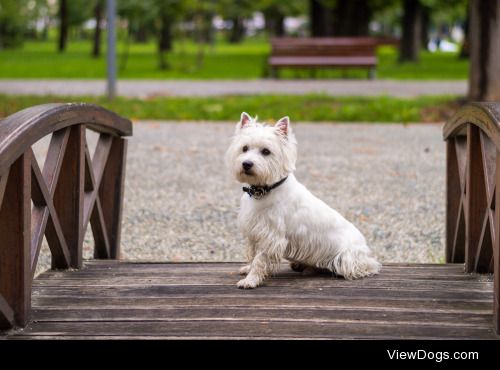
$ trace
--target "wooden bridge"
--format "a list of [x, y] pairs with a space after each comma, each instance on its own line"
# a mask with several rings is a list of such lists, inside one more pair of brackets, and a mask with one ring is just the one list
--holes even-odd
[[[496, 197], [496, 185], [500, 180], [500, 103], [478, 103], [465, 106], [444, 128], [447, 151], [447, 177], [446, 264], [385, 264], [380, 275], [362, 280], [348, 281], [327, 275], [303, 276], [285, 266], [261, 288], [249, 291], [236, 289], [238, 263], [153, 263], [120, 261], [120, 230], [127, 143], [126, 136], [133, 135], [131, 122], [99, 107], [83, 104], [51, 104], [29, 108], [0, 121], [0, 322], [2, 339], [69, 338], [443, 338], [499, 339], [499, 320], [500, 264], [499, 259], [500, 197]], [[50, 247], [53, 269], [33, 278], [44, 234]], [[32, 151], [33, 144], [50, 133], [52, 136], [44, 166], [40, 169]], [[95, 241], [94, 260], [82, 263], [83, 234], [90, 223]], [[92, 157], [86, 144], [86, 128], [101, 134]]]

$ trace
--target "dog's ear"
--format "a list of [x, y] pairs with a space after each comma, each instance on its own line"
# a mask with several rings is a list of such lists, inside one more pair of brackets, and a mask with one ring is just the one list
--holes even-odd
[[238, 129], [244, 128], [247, 125], [252, 122], [252, 119], [248, 113], [242, 111], [240, 121], [237, 126]]
[[290, 120], [288, 116], [286, 116], [277, 121], [277, 123], [275, 124], [275, 128], [279, 131], [278, 132], [285, 136], [288, 136], [288, 134], [290, 130]]

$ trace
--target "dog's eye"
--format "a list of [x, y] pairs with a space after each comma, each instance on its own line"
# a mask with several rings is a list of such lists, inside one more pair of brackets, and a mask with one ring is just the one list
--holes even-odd
[[243, 146], [242, 150], [243, 152], [247, 152], [249, 148], [248, 147], [246, 144], [245, 146]]
[[263, 148], [265, 149], [262, 149], [261, 153], [265, 156], [270, 155], [271, 153], [267, 148]]

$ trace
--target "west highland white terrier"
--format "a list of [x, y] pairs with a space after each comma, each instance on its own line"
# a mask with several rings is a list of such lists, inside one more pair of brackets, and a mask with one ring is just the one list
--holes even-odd
[[381, 265], [371, 256], [371, 252], [362, 233], [341, 215], [311, 193], [293, 176], [297, 155], [297, 142], [291, 128], [289, 117], [283, 117], [273, 126], [264, 125], [251, 118], [247, 113], [242, 113], [240, 121], [237, 125], [236, 131], [226, 155], [226, 162], [231, 172], [239, 182], [249, 184], [249, 187], [244, 187], [238, 217], [238, 225], [248, 241], [247, 255], [250, 263], [240, 269], [240, 273], [247, 276], [236, 284], [240, 288], [254, 288], [262, 284], [265, 278], [276, 270], [283, 259], [289, 260], [294, 270], [327, 270], [346, 279], [355, 279], [379, 273]]

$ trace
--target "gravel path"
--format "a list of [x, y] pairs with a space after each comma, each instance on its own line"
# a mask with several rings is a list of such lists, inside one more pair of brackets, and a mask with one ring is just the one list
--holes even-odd
[[[243, 95], [256, 94], [289, 94], [324, 93], [333, 96], [378, 96], [383, 95], [399, 97], [414, 97], [422, 95], [465, 95], [467, 90], [467, 81], [420, 81], [398, 80], [267, 80], [206, 80], [202, 81], [192, 80], [120, 80], [117, 85], [118, 95], [129, 97], [139, 97], [144, 98], [158, 96], [209, 96], [235, 94]], [[0, 80], [0, 93], [5, 94], [36, 95], [105, 95], [105, 80]]]
[[[348, 124], [298, 124], [294, 126], [299, 144], [299, 157], [296, 175], [310, 190], [339, 211], [360, 228], [381, 261], [443, 262], [444, 246], [445, 145], [441, 138], [441, 126], [425, 124], [406, 125]], [[242, 188], [225, 174], [223, 163], [223, 156], [235, 124], [219, 123], [175, 123], [143, 122], [134, 125], [134, 135], [129, 144], [122, 243], [123, 257], [127, 259], [153, 259], [159, 261], [201, 261], [242, 260], [244, 243], [236, 227], [236, 209]], [[86, 257], [91, 257], [91, 236], [87, 234], [85, 252]], [[46, 250], [42, 265], [47, 265]]]

